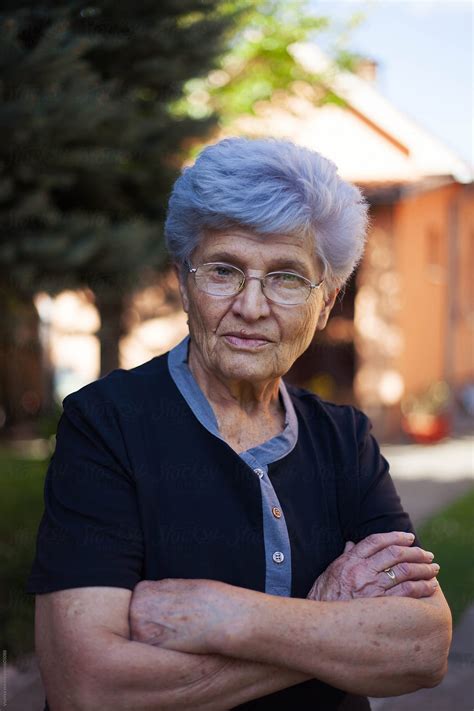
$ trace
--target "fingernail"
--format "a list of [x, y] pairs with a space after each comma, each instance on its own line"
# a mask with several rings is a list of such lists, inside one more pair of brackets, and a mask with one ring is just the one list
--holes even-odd
[[432, 581], [432, 587], [435, 588], [438, 586], [438, 582], [436, 579]]
[[432, 564], [434, 569], [435, 569], [436, 573], [437, 572], [441, 569], [440, 568], [439, 564], [435, 563], [433, 564]]
[[414, 541], [415, 538], [414, 534], [410, 533], [408, 533], [406, 534], [409, 540]]
[[426, 551], [427, 556], [431, 559], [429, 560], [433, 560], [434, 556], [434, 553], [430, 551]]

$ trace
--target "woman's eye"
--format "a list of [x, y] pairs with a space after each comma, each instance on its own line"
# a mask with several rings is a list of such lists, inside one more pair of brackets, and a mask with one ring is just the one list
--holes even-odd
[[276, 282], [285, 283], [294, 283], [300, 281], [300, 277], [298, 275], [290, 273], [279, 273], [272, 275], [272, 279]]
[[232, 275], [234, 271], [231, 267], [228, 267], [224, 265], [216, 265], [212, 267], [210, 272], [213, 277], [224, 278], [228, 277]]

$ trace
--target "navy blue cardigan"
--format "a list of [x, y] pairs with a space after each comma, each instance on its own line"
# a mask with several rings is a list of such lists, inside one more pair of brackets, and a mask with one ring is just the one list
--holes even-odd
[[[265, 569], [262, 505], [259, 479], [232, 448], [206, 430], [195, 417], [170, 376], [166, 354], [128, 371], [119, 369], [64, 398], [55, 451], [45, 480], [45, 510], [38, 532], [36, 556], [27, 585], [28, 593], [41, 593], [82, 586], [116, 586], [132, 589], [141, 579], [182, 578], [206, 578], [265, 592]], [[342, 552], [346, 540], [358, 541], [373, 532], [413, 529], [408, 515], [403, 511], [383, 457], [371, 433], [369, 419], [355, 408], [325, 403], [310, 392], [287, 385], [298, 417], [299, 432], [297, 445], [286, 457], [269, 465], [269, 475], [283, 509], [291, 543], [292, 597], [305, 598], [317, 576]], [[247, 709], [285, 708], [292, 709], [369, 709], [367, 701], [313, 680], [238, 706]]]

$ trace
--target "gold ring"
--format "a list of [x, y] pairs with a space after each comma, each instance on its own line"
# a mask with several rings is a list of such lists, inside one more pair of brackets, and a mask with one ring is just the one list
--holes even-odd
[[395, 573], [391, 567], [389, 567], [383, 570], [383, 572], [385, 572], [391, 580], [395, 580], [396, 578], [396, 577]]

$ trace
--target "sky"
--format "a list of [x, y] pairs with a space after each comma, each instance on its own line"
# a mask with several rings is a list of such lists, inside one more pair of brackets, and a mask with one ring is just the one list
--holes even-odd
[[333, 20], [331, 33], [318, 37], [322, 49], [329, 49], [339, 26], [353, 14], [361, 12], [365, 18], [348, 36], [344, 47], [375, 59], [378, 63], [377, 88], [392, 104], [430, 132], [472, 165], [474, 164], [473, 133], [473, 24], [474, 4], [466, 0], [313, 0], [312, 4], [318, 14], [325, 15]]

